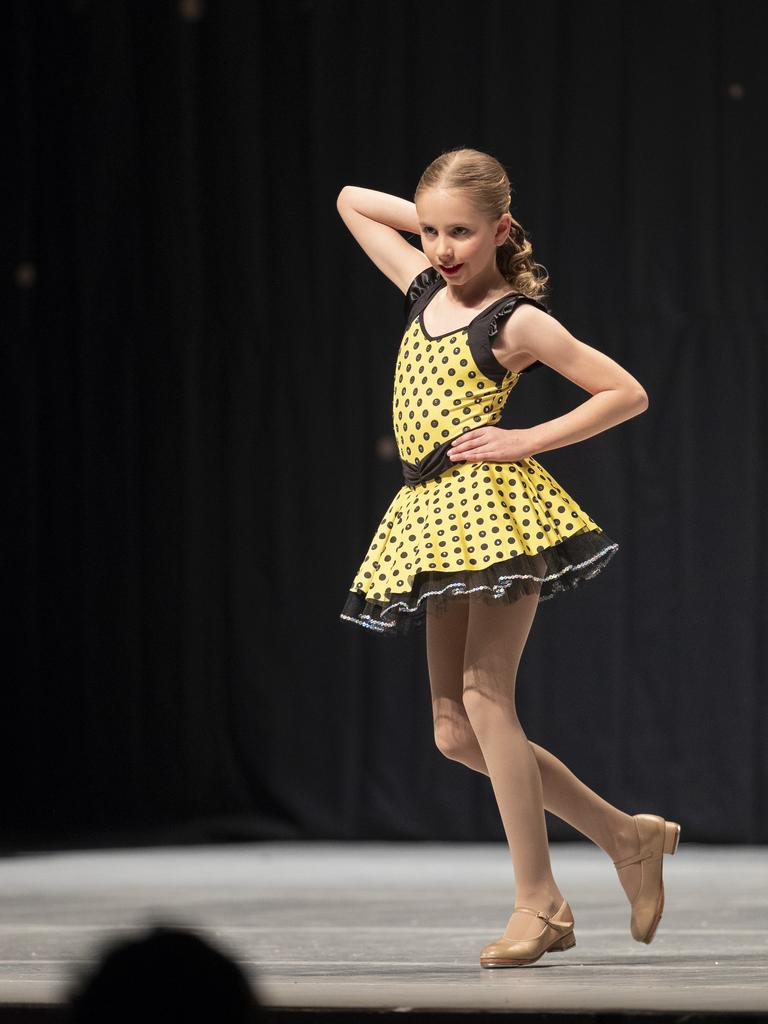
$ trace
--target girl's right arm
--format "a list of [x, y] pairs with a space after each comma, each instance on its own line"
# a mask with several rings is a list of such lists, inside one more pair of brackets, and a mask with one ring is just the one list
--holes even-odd
[[420, 234], [414, 203], [399, 197], [375, 190], [345, 184], [337, 197], [337, 209], [355, 239], [378, 268], [405, 293], [415, 277], [431, 264], [423, 251], [407, 242], [399, 232], [404, 231]]

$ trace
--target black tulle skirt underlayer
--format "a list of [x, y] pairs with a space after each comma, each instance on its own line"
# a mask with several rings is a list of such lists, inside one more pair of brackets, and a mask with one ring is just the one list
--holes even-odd
[[441, 616], [458, 601], [481, 601], [487, 604], [512, 603], [523, 596], [537, 594], [540, 603], [576, 587], [597, 575], [607, 564], [620, 547], [601, 530], [586, 529], [566, 537], [558, 543], [531, 555], [523, 553], [481, 569], [451, 572], [421, 571], [414, 576], [412, 588], [407, 594], [398, 594], [394, 600], [387, 602], [367, 599], [362, 591], [349, 591], [340, 617], [383, 635], [402, 636], [424, 625], [428, 607], [430, 615]]

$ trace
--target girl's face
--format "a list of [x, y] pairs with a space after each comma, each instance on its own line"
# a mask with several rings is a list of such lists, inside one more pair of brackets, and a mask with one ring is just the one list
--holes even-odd
[[465, 283], [480, 272], [486, 273], [495, 266], [496, 247], [507, 237], [511, 216], [505, 213], [497, 221], [490, 221], [478, 213], [466, 195], [458, 191], [431, 189], [420, 194], [416, 204], [423, 251], [445, 279]]

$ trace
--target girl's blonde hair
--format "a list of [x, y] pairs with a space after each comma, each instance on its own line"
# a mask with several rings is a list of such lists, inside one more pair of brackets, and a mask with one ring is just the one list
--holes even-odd
[[[421, 192], [437, 188], [465, 192], [477, 210], [491, 219], [498, 219], [504, 212], [510, 212], [512, 188], [504, 168], [492, 155], [470, 148], [458, 148], [445, 151], [429, 164], [421, 176], [415, 191], [414, 202]], [[503, 244], [497, 247], [496, 260], [499, 271], [515, 290], [529, 297], [540, 298], [547, 294], [546, 282], [550, 278], [545, 268], [533, 259], [532, 246], [522, 226], [512, 217], [509, 235]]]

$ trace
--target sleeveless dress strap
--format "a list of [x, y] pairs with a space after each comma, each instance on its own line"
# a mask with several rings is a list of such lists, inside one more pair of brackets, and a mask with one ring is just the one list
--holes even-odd
[[[485, 375], [499, 386], [509, 372], [498, 360], [492, 348], [492, 339], [498, 332], [499, 321], [508, 316], [522, 303], [529, 302], [549, 313], [542, 302], [519, 293], [515, 293], [510, 296], [502, 297], [472, 322], [469, 328], [468, 342], [475, 362]], [[540, 361], [536, 360], [520, 372], [528, 372], [543, 365]]]
[[441, 276], [435, 268], [431, 266], [426, 268], [415, 277], [404, 296], [404, 315], [406, 326], [410, 325], [415, 317], [419, 314], [431, 295], [435, 288], [442, 280]]
[[[491, 349], [491, 339], [498, 331], [499, 321], [508, 316], [522, 303], [531, 303], [546, 312], [551, 312], [543, 302], [520, 293], [516, 293], [491, 305], [483, 315], [475, 318], [470, 327], [469, 340], [473, 355], [484, 373], [491, 379], [500, 381], [507, 372], [499, 363]], [[407, 328], [426, 305], [434, 291], [442, 282], [442, 277], [433, 266], [426, 268], [414, 278], [404, 296], [404, 315]], [[537, 360], [520, 371], [525, 373], [545, 365]]]
[[[490, 350], [491, 338], [498, 333], [499, 322], [509, 315], [523, 303], [530, 303], [545, 312], [551, 314], [551, 310], [541, 301], [518, 292], [505, 300], [502, 306], [493, 312], [488, 324], [486, 337], [488, 342], [489, 355], [493, 355]], [[522, 369], [521, 373], [529, 372], [545, 365], [537, 360]]]

